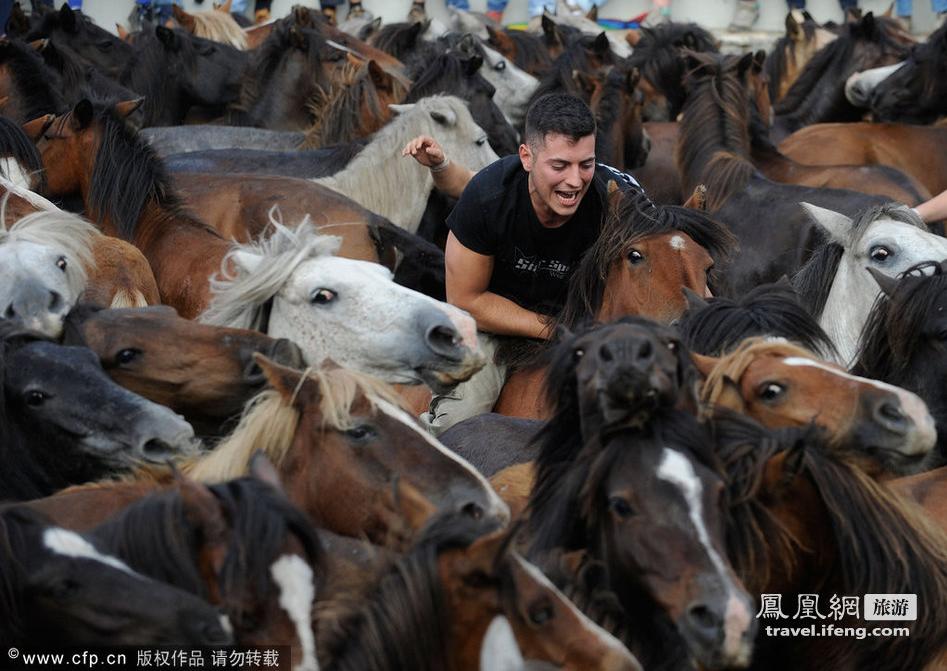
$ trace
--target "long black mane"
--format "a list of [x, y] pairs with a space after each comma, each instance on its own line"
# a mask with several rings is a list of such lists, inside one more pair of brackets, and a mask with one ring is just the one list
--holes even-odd
[[758, 286], [744, 296], [734, 299], [718, 297], [699, 307], [691, 307], [678, 322], [678, 327], [685, 343], [692, 351], [709, 356], [721, 356], [750, 336], [776, 336], [785, 338], [827, 358], [833, 358], [837, 355], [834, 345], [819, 324], [801, 304], [799, 297], [788, 282], [778, 282]]
[[0, 63], [12, 78], [16, 89], [12, 92], [18, 115], [15, 120], [21, 124], [46, 114], [58, 114], [63, 111], [65, 104], [60, 93], [61, 83], [59, 76], [44, 63], [42, 57], [33, 49], [21, 41], [14, 39], [0, 40]]
[[[23, 168], [30, 173], [32, 180], [31, 189], [39, 193], [46, 193], [46, 175], [38, 149], [17, 123], [6, 117], [0, 116], [0, 157], [12, 157]], [[11, 175], [2, 175], [8, 179]]]
[[[838, 242], [827, 238], [792, 279], [792, 283], [805, 307], [809, 313], [818, 319], [822, 312], [834, 281], [845, 247]], [[918, 227], [926, 231], [927, 227], [916, 215], [904, 207], [892, 204], [867, 209], [858, 215], [853, 222], [847, 243], [849, 247], [853, 246], [867, 230], [871, 223], [880, 218], [888, 218]]]

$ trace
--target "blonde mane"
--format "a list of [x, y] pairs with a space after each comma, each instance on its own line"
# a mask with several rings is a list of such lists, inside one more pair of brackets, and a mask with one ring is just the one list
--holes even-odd
[[191, 14], [194, 20], [194, 29], [193, 33], [195, 36], [230, 45], [241, 50], [247, 50], [247, 39], [246, 34], [229, 13], [217, 10], [211, 10], [202, 12], [196, 12]]
[[701, 404], [704, 413], [710, 412], [718, 402], [727, 386], [728, 381], [739, 381], [749, 366], [760, 356], [774, 356], [782, 358], [797, 357], [820, 360], [820, 356], [806, 349], [781, 338], [763, 337], [752, 337], [744, 340], [733, 350], [720, 358], [701, 387]]
[[[278, 210], [274, 207], [268, 216], [274, 232], [269, 238], [262, 237], [256, 242], [235, 245], [222, 261], [220, 272], [211, 277], [210, 286], [213, 296], [207, 309], [197, 319], [204, 323], [241, 328], [253, 328], [264, 303], [279, 292], [302, 263], [310, 259], [333, 255], [338, 249], [341, 242], [339, 237], [320, 235], [307, 214], [295, 229], [282, 225]], [[249, 271], [234, 260], [243, 253], [263, 258], [253, 271]]]
[[[181, 470], [192, 478], [205, 482], [219, 482], [242, 476], [248, 472], [250, 459], [257, 450], [262, 451], [279, 469], [293, 443], [301, 413], [293, 406], [292, 399], [288, 400], [274, 390], [266, 390], [249, 402], [236, 429], [209, 453], [180, 464]], [[358, 399], [365, 398], [374, 412], [379, 400], [401, 405], [392, 387], [383, 381], [355, 371], [338, 367], [324, 367], [305, 371], [296, 392], [305, 384], [312, 384], [318, 388], [320, 424], [322, 430], [345, 431], [355, 425], [351, 410]]]

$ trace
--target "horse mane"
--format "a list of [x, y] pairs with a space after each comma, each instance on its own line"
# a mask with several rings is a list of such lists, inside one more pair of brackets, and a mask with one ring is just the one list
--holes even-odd
[[395, 22], [384, 25], [370, 37], [372, 46], [396, 58], [406, 65], [406, 69], [412, 80], [418, 74], [415, 69], [426, 65], [434, 55], [441, 51], [441, 47], [435, 43], [424, 39], [421, 35], [426, 31], [419, 29], [416, 22]]
[[152, 202], [178, 217], [193, 218], [186, 212], [162, 160], [152, 146], [115, 112], [112, 104], [93, 101], [94, 122], [101, 125], [101, 140], [96, 151], [89, 194], [90, 216], [98, 221], [110, 220], [124, 240], [134, 240], [139, 220], [146, 206]]
[[[372, 117], [378, 119], [383, 118], [387, 111], [382, 108], [377, 89], [371, 77], [369, 62], [358, 65], [346, 64], [338, 74], [330, 90], [320, 88], [316, 98], [309, 104], [312, 117], [317, 120], [306, 132], [301, 148], [316, 148], [351, 142], [361, 138], [360, 109], [364, 101], [369, 106]], [[395, 99], [402, 100], [407, 94], [407, 88], [396, 78], [391, 79]]]
[[937, 304], [947, 289], [947, 273], [940, 262], [922, 262], [905, 271], [891, 296], [881, 293], [873, 305], [861, 334], [858, 353], [852, 368], [853, 374], [874, 378], [896, 384], [903, 379], [915, 350], [916, 343], [925, 333], [925, 326], [935, 312]]
[[[209, 492], [215, 497], [229, 526], [226, 551], [218, 577], [222, 605], [234, 625], [241, 627], [240, 594], [253, 589], [258, 596], [270, 592], [270, 567], [282, 551], [288, 536], [293, 535], [299, 540], [310, 564], [318, 567], [324, 565], [324, 553], [310, 521], [281, 494], [265, 483], [252, 477], [244, 477], [208, 487]], [[207, 541], [202, 528], [196, 528], [187, 511], [180, 490], [169, 490], [153, 494], [137, 501], [97, 528], [93, 535], [134, 570], [207, 599], [207, 586], [196, 557], [196, 550]]]
[[864, 38], [876, 43], [886, 52], [891, 51], [902, 55], [907, 49], [895, 39], [895, 30], [892, 24], [874, 18], [872, 34], [867, 36], [860, 22], [845, 24], [840, 30], [837, 38], [818, 51], [808, 63], [782, 99], [774, 102], [774, 110], [776, 114], [786, 117], [795, 127], [801, 127], [816, 122], [827, 104], [832, 104], [833, 95], [826, 95], [825, 87], [836, 84], [829, 75], [832, 71], [846, 67], [850, 61], [858, 42]]
[[827, 358], [837, 358], [834, 344], [818, 323], [802, 305], [798, 296], [790, 284], [781, 281], [756, 287], [744, 296], [735, 299], [717, 297], [700, 307], [688, 309], [677, 323], [683, 340], [690, 350], [700, 354], [720, 357], [749, 336], [772, 336], [785, 338]]
[[711, 412], [731, 381], [738, 381], [749, 366], [760, 356], [799, 357], [807, 359], [819, 359], [818, 355], [809, 350], [781, 338], [761, 337], [757, 336], [745, 339], [729, 352], [723, 355], [707, 377], [701, 389], [701, 400], [704, 415]]
[[[249, 401], [236, 428], [209, 453], [181, 464], [181, 470], [192, 478], [206, 482], [217, 482], [241, 476], [247, 472], [250, 460], [256, 451], [261, 451], [279, 468], [291, 447], [301, 415], [300, 411], [274, 390], [265, 390]], [[401, 403], [390, 385], [370, 376], [345, 368], [308, 368], [304, 374], [305, 379], [319, 388], [319, 413], [323, 430], [343, 431], [352, 427], [356, 421], [352, 414], [356, 400], [365, 399], [373, 410], [381, 400], [400, 407]]]
[[[575, 34], [571, 39], [566, 40], [563, 51], [552, 62], [548, 71], [540, 78], [538, 87], [531, 98], [530, 104], [546, 94], [563, 92], [583, 97], [582, 93], [575, 81], [573, 72], [581, 72], [592, 74], [597, 70], [590, 61], [587, 50], [594, 42], [597, 36], [580, 34], [577, 30]], [[605, 62], [614, 66], [616, 57], [610, 52]], [[558, 30], [564, 26], [557, 26]]]
[[805, 447], [820, 435], [820, 430], [813, 426], [774, 430], [763, 427], [750, 417], [723, 409], [717, 409], [709, 421], [715, 452], [726, 474], [724, 517], [727, 554], [737, 574], [750, 593], [762, 593], [773, 575], [772, 565], [780, 565], [782, 575], [791, 575], [795, 567], [794, 555], [808, 548], [759, 500], [767, 463], [781, 453], [787, 453], [787, 461], [800, 454]]
[[821, 315], [835, 279], [838, 268], [846, 249], [856, 245], [872, 223], [880, 218], [888, 218], [929, 231], [928, 227], [911, 209], [901, 205], [891, 203], [866, 209], [855, 217], [844, 245], [837, 241], [828, 238], [810, 257], [800, 270], [793, 276], [792, 283], [804, 307], [817, 318]]
[[[0, 116], [0, 175], [9, 179], [13, 177], [13, 167], [9, 162], [14, 160], [20, 170], [26, 170], [28, 178], [35, 180], [35, 190], [45, 192], [47, 185], [47, 178], [38, 149], [16, 122], [4, 116]], [[28, 183], [23, 187], [32, 188]]]
[[23, 590], [28, 565], [37, 562], [37, 539], [41, 530], [50, 524], [46, 517], [33, 509], [23, 506], [11, 506], [0, 510], [0, 613], [3, 613], [3, 626], [0, 630], [0, 643], [9, 644], [20, 642], [25, 635], [23, 619]]
[[548, 50], [544, 44], [541, 37], [526, 31], [504, 29], [504, 33], [515, 45], [515, 64], [525, 71], [532, 71], [537, 72], [537, 76], [541, 78], [544, 72], [551, 68], [553, 62]]
[[[764, 71], [768, 78], [768, 88], [771, 101], [775, 102], [779, 100], [779, 90], [780, 84], [786, 72], [789, 60], [795, 65], [796, 55], [792, 38], [787, 35], [783, 35], [777, 39], [767, 56], [764, 65]], [[806, 44], [814, 38], [818, 24], [809, 18], [798, 24], [802, 30]], [[790, 55], [787, 60], [787, 51]]]
[[93, 243], [101, 235], [95, 227], [80, 216], [61, 210], [44, 210], [27, 214], [7, 228], [6, 215], [6, 196], [0, 203], [0, 244], [26, 242], [53, 248], [62, 252], [68, 258], [65, 272], [71, 291], [78, 296], [85, 288], [87, 280], [86, 269], [93, 261]]
[[748, 158], [751, 149], [748, 126], [748, 109], [745, 86], [736, 72], [740, 57], [687, 51], [687, 55], [699, 64], [686, 75], [687, 98], [684, 104], [677, 151], [677, 162], [686, 185], [704, 184], [707, 188], [707, 209], [712, 212], [720, 209], [733, 194], [743, 189], [757, 170]]
[[622, 147], [614, 147], [608, 146], [610, 142], [609, 133], [616, 123], [621, 123], [622, 104], [626, 89], [626, 77], [631, 69], [621, 66], [614, 66], [605, 75], [602, 84], [602, 92], [598, 104], [593, 112], [595, 117], [596, 131], [596, 153], [597, 157], [603, 157], [614, 151], [621, 151]]
[[556, 325], [574, 329], [584, 322], [594, 319], [602, 303], [608, 275], [613, 264], [627, 254], [629, 248], [645, 237], [678, 231], [685, 233], [707, 250], [716, 261], [724, 261], [734, 246], [734, 239], [726, 227], [718, 223], [700, 211], [674, 206], [655, 205], [642, 190], [624, 191], [618, 208], [612, 208], [605, 214], [600, 235], [583, 256], [570, 280], [568, 293], [562, 309], [555, 320]]
[[465, 97], [468, 91], [484, 90], [491, 99], [495, 92], [495, 88], [477, 72], [469, 72], [466, 65], [467, 59], [462, 58], [457, 52], [445, 51], [427, 61], [424, 68], [414, 78], [414, 82], [404, 100], [405, 103], [417, 102], [424, 98], [444, 93], [450, 93]]
[[455, 513], [448, 513], [437, 517], [427, 525], [410, 551], [384, 568], [367, 594], [360, 592], [320, 606], [317, 615], [319, 632], [325, 631], [323, 645], [319, 645], [333, 669], [360, 671], [383, 671], [390, 668], [438, 671], [450, 668], [451, 617], [439, 570], [438, 557], [446, 551], [468, 548], [484, 531], [483, 524]]
[[683, 84], [685, 65], [681, 55], [681, 49], [685, 47], [694, 51], [715, 53], [719, 51], [716, 39], [705, 29], [694, 23], [678, 23], [672, 22], [648, 27], [642, 27], [639, 32], [640, 38], [628, 60], [628, 65], [638, 68], [643, 78], [650, 82], [667, 97], [670, 107], [670, 119], [676, 118], [684, 103], [685, 95]]
[[21, 124], [46, 114], [59, 114], [63, 110], [64, 102], [59, 92], [61, 84], [59, 75], [45, 64], [41, 56], [37, 51], [18, 39], [0, 39], [0, 64], [5, 65], [15, 83], [14, 96], [17, 104], [22, 107], [23, 118], [19, 120]]
[[[213, 295], [207, 308], [199, 317], [199, 321], [210, 324], [240, 328], [253, 328], [259, 319], [265, 303], [279, 292], [301, 265], [309, 260], [333, 255], [339, 248], [341, 238], [320, 234], [307, 214], [296, 228], [282, 225], [277, 207], [273, 207], [269, 214], [272, 236], [261, 236], [256, 242], [236, 243], [221, 261], [221, 271], [210, 278], [210, 287]], [[245, 253], [263, 257], [256, 270], [248, 271], [234, 262], [235, 257]]]
[[[4, 175], [0, 174], [0, 190], [7, 192], [8, 194], [16, 196], [26, 201], [32, 206], [38, 210], [51, 211], [60, 211], [60, 208], [46, 198], [28, 188], [14, 182]], [[5, 206], [0, 201], [0, 209], [5, 209]]]
[[918, 617], [915, 622], [902, 622], [911, 629], [910, 637], [870, 638], [827, 650], [827, 668], [870, 668], [882, 671], [925, 668], [947, 646], [947, 536], [927, 518], [920, 507], [870, 477], [860, 469], [823, 450], [806, 450], [804, 457], [804, 467], [825, 506], [837, 547], [836, 566], [841, 580], [842, 594], [875, 594], [912, 593], [917, 595]]
[[243, 30], [228, 12], [211, 10], [189, 14], [194, 20], [194, 36], [229, 45], [237, 49], [247, 50], [247, 38]]

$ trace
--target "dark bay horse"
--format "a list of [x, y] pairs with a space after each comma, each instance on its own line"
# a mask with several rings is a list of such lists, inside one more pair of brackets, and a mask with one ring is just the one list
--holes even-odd
[[59, 345], [37, 334], [24, 332], [4, 321], [0, 330], [0, 428], [3, 459], [8, 466], [0, 474], [0, 498], [7, 500], [24, 500], [48, 495], [71, 484], [78, 484], [127, 470], [140, 460], [163, 461], [168, 458], [193, 453], [193, 429], [177, 415], [120, 387], [107, 377], [94, 354], [85, 348]]
[[139, 646], [170, 645], [220, 646], [232, 644], [232, 639], [217, 609], [187, 592], [134, 572], [113, 555], [105, 553], [93, 540], [51, 525], [42, 515], [20, 507], [8, 507], [0, 512], [0, 634], [0, 645], [29, 648], [41, 642], [49, 649], [49, 645], [100, 646], [131, 645]]
[[879, 198], [845, 190], [822, 189], [775, 183], [763, 176], [750, 160], [749, 107], [747, 97], [747, 75], [753, 65], [752, 53], [742, 57], [695, 53], [689, 55], [691, 67], [687, 80], [688, 94], [681, 124], [677, 160], [686, 194], [702, 183], [707, 186], [707, 207], [712, 216], [728, 226], [738, 240], [741, 252], [723, 273], [719, 294], [737, 297], [761, 283], [776, 281], [781, 275], [790, 275], [800, 268], [821, 238], [820, 230], [800, 206], [799, 202], [808, 202], [851, 214], [884, 202]]
[[871, 108], [875, 118], [881, 121], [920, 124], [931, 123], [947, 112], [947, 106], [944, 102], [945, 93], [943, 83], [946, 74], [943, 55], [947, 45], [947, 27], [942, 26], [928, 37], [927, 41], [913, 47], [904, 65], [877, 85], [871, 95]]
[[27, 42], [43, 38], [51, 38], [54, 42], [64, 44], [86, 61], [97, 67], [104, 74], [117, 81], [132, 55], [134, 48], [110, 32], [96, 25], [88, 16], [65, 5], [58, 11], [47, 12], [43, 13], [38, 24], [24, 37]]

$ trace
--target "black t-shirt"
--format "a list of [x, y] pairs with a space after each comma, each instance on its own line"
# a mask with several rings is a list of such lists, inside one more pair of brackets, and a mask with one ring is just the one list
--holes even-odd
[[484, 168], [471, 179], [447, 220], [447, 225], [461, 244], [477, 253], [494, 257], [494, 266], [488, 290], [511, 300], [527, 309], [550, 315], [557, 314], [564, 301], [569, 280], [584, 253], [598, 236], [607, 195], [607, 180], [616, 180], [621, 188], [641, 188], [631, 177], [603, 164], [597, 164], [593, 179], [575, 214], [561, 227], [548, 228], [541, 225], [532, 206], [528, 188], [528, 174], [523, 168], [518, 155], [509, 155]]

